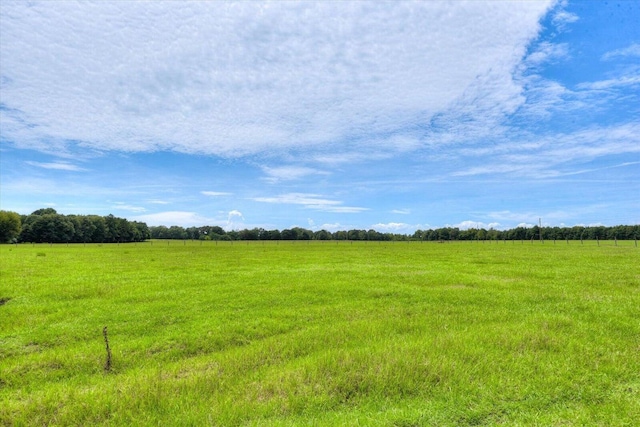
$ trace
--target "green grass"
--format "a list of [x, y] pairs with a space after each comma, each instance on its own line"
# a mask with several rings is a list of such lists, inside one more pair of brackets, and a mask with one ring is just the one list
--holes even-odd
[[[0, 425], [164, 425], [375, 426], [571, 425], [633, 426], [640, 417], [640, 250], [631, 242], [569, 242], [461, 243], [297, 242], [157, 242], [133, 245], [1, 245], [0, 252]], [[111, 372], [104, 372], [105, 352], [102, 329], [106, 324], [113, 356]]]

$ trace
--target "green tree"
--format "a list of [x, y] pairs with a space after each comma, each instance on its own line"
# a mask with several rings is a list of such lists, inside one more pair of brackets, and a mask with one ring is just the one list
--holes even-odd
[[296, 232], [290, 229], [285, 229], [281, 231], [281, 239], [284, 240], [295, 240], [297, 237]]
[[323, 229], [324, 230], [316, 231], [314, 234], [314, 238], [317, 240], [330, 240], [331, 238], [331, 236], [329, 232]]
[[72, 241], [75, 231], [73, 222], [63, 215], [55, 214], [31, 214], [26, 220], [20, 238], [21, 241], [41, 243], [63, 243]]
[[300, 240], [309, 240], [313, 239], [313, 232], [310, 230], [299, 227], [295, 227], [291, 230], [295, 233], [295, 239]]
[[57, 212], [55, 209], [51, 208], [41, 208], [43, 209], [39, 209], [31, 213], [31, 215], [42, 215], [57, 214]]
[[87, 242], [98, 243], [102, 243], [106, 241], [107, 227], [106, 222], [104, 217], [96, 215], [90, 215], [85, 218], [92, 224], [89, 228], [93, 229], [89, 239]]
[[20, 215], [18, 213], [9, 211], [0, 211], [0, 243], [12, 241], [17, 238], [20, 234], [22, 227], [22, 223]]
[[260, 231], [257, 227], [253, 229], [244, 229], [239, 231], [239, 239], [242, 240], [258, 240]]
[[274, 229], [275, 230], [270, 230], [267, 232], [269, 237], [269, 240], [281, 240], [281, 234], [280, 230]]

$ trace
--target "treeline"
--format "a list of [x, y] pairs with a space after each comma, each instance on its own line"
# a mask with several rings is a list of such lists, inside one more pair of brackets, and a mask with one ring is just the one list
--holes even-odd
[[640, 225], [630, 226], [621, 225], [612, 227], [599, 226], [591, 227], [541, 227], [535, 226], [530, 228], [520, 227], [503, 231], [492, 229], [462, 229], [449, 227], [425, 230], [418, 230], [411, 235], [388, 233], [382, 233], [372, 229], [368, 230], [354, 230], [330, 232], [326, 230], [314, 231], [298, 227], [281, 230], [266, 230], [262, 228], [247, 229], [236, 231], [226, 231], [218, 226], [195, 227], [185, 228], [178, 226], [153, 226], [149, 228], [152, 238], [157, 239], [201, 240], [342, 240], [365, 241], [438, 241], [461, 240], [529, 240], [533, 239], [556, 240], [597, 240], [631, 240], [640, 238]]
[[483, 229], [463, 229], [448, 227], [416, 231], [412, 234], [382, 233], [372, 229], [366, 230], [355, 229], [331, 232], [326, 230], [314, 231], [299, 227], [281, 230], [268, 230], [261, 228], [227, 231], [219, 226], [184, 227], [176, 226], [156, 226], [148, 227], [147, 224], [113, 216], [83, 215], [61, 215], [51, 208], [44, 208], [36, 211], [29, 215], [20, 215], [14, 212], [0, 211], [0, 242], [69, 243], [113, 243], [136, 242], [150, 239], [251, 241], [250, 240], [340, 240], [363, 241], [443, 241], [466, 240], [597, 240], [631, 240], [640, 238], [640, 225], [621, 225], [610, 227], [601, 226], [587, 227], [580, 226], [568, 227], [519, 227], [507, 230]]
[[400, 234], [383, 233], [373, 230], [354, 230], [330, 232], [326, 230], [314, 231], [298, 227], [280, 230], [275, 229], [271, 230], [260, 228], [226, 231], [218, 226], [210, 226], [185, 228], [177, 226], [151, 226], [150, 230], [152, 238], [157, 239], [224, 240], [374, 240], [378, 241], [407, 240], [412, 237]]
[[0, 219], [0, 238], [2, 242], [65, 243], [106, 243], [135, 242], [147, 240], [151, 237], [149, 229], [145, 223], [130, 221], [110, 215], [106, 216], [90, 215], [65, 215], [59, 214], [52, 208], [38, 209], [29, 215], [21, 215], [11, 212], [2, 212]]
[[415, 240], [427, 240], [431, 241], [452, 240], [549, 240], [615, 240], [631, 240], [640, 238], [640, 225], [629, 226], [625, 225], [620, 225], [611, 227], [601, 226], [586, 227], [582, 226], [566, 227], [544, 227], [534, 226], [530, 228], [518, 227], [508, 230], [482, 229], [467, 229], [463, 230], [448, 227], [431, 230], [417, 230], [411, 237]]

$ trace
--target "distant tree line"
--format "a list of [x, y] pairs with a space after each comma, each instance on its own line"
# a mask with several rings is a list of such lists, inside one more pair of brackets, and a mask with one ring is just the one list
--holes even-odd
[[460, 230], [459, 228], [451, 227], [415, 231], [412, 235], [391, 233], [382, 233], [372, 229], [366, 230], [355, 229], [331, 232], [326, 230], [314, 231], [298, 227], [281, 230], [266, 230], [262, 228], [247, 229], [236, 231], [226, 231], [218, 226], [192, 227], [186, 228], [178, 226], [155, 226], [149, 227], [152, 239], [206, 240], [340, 240], [365, 241], [439, 241], [462, 240], [529, 240], [533, 239], [554, 240], [597, 240], [632, 240], [640, 237], [640, 225], [628, 226], [620, 225], [611, 227], [600, 226], [588, 227], [579, 226], [571, 227], [542, 227], [534, 226], [529, 228], [521, 227], [505, 230], [486, 229], [482, 228]]
[[587, 227], [583, 226], [565, 227], [540, 227], [536, 225], [532, 227], [518, 227], [506, 230], [500, 230], [479, 228], [462, 230], [450, 227], [426, 230], [417, 230], [411, 237], [415, 240], [427, 240], [431, 241], [446, 240], [538, 240], [599, 240], [631, 240], [640, 238], [640, 225], [621, 225], [609, 227], [603, 226], [595, 226]]
[[66, 243], [111, 243], [144, 241], [151, 237], [149, 229], [145, 223], [130, 221], [110, 215], [106, 216], [90, 215], [66, 215], [58, 214], [54, 208], [43, 208], [35, 211], [29, 215], [20, 215], [14, 212], [0, 211], [0, 242]]
[[326, 230], [314, 231], [298, 227], [280, 230], [276, 229], [270, 230], [260, 228], [226, 231], [218, 226], [191, 227], [187, 228], [176, 226], [151, 226], [150, 230], [152, 238], [156, 239], [209, 240], [305, 240], [374, 240], [379, 241], [402, 240], [409, 240], [410, 236], [401, 234], [383, 233], [373, 230], [354, 230], [330, 232]]
[[185, 228], [180, 226], [155, 226], [149, 227], [143, 222], [130, 221], [110, 215], [106, 216], [90, 215], [61, 215], [51, 208], [44, 208], [36, 211], [29, 215], [20, 215], [14, 212], [0, 211], [0, 242], [69, 243], [102, 243], [135, 242], [150, 239], [251, 241], [252, 240], [339, 240], [362, 241], [435, 241], [472, 240], [559, 240], [614, 240], [631, 240], [640, 238], [640, 225], [597, 226], [587, 227], [580, 226], [568, 227], [519, 227], [507, 230], [500, 230], [479, 228], [462, 230], [455, 227], [448, 227], [416, 231], [412, 234], [383, 233], [372, 229], [366, 230], [356, 229], [331, 232], [326, 230], [314, 231], [299, 227], [280, 230], [268, 230], [260, 228], [226, 231], [219, 226], [206, 226]]

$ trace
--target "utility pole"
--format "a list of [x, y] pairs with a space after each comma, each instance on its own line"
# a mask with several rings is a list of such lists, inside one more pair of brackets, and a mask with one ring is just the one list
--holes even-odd
[[541, 218], [539, 218], [539, 238], [542, 243], [543, 243], [542, 232]]

